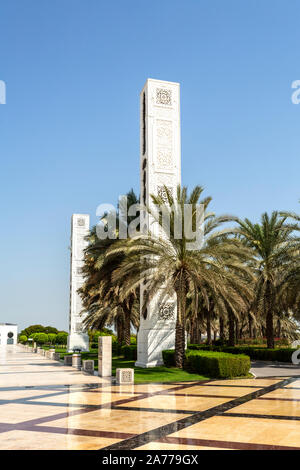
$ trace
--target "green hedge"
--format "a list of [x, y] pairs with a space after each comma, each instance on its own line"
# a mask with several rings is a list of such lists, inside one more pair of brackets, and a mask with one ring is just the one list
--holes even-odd
[[175, 367], [175, 350], [163, 350], [162, 353], [163, 360], [166, 367]]
[[[184, 368], [193, 372], [195, 372], [201, 375], [206, 375], [217, 378], [229, 378], [248, 375], [251, 366], [249, 357], [244, 355], [233, 355], [228, 353], [196, 350], [187, 350], [185, 356], [185, 363]], [[175, 350], [166, 350], [162, 352], [165, 366], [170, 367], [175, 366]]]
[[124, 357], [125, 359], [130, 360], [136, 360], [137, 358], [137, 347], [136, 345], [132, 345], [128, 346], [124, 345], [121, 348], [121, 353]]
[[192, 344], [187, 346], [189, 350], [211, 351], [215, 351], [228, 353], [233, 354], [240, 354], [249, 356], [251, 360], [261, 360], [270, 361], [287, 362], [291, 362], [291, 357], [293, 353], [297, 349], [287, 348], [283, 348], [269, 349], [265, 347], [241, 346], [236, 346], [232, 347], [226, 346], [218, 346], [198, 345], [194, 345]]
[[191, 350], [186, 352], [186, 359], [185, 368], [203, 375], [209, 375], [210, 377], [223, 378], [228, 378], [248, 375], [251, 365], [249, 356], [243, 355], [234, 355], [222, 352], [200, 351]]

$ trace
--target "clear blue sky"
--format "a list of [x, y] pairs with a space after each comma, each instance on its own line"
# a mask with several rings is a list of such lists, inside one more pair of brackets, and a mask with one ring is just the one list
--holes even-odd
[[132, 186], [138, 193], [139, 169], [139, 93], [147, 77], [181, 82], [183, 182], [191, 188], [196, 184], [205, 185], [207, 195], [213, 195], [213, 210], [257, 219], [263, 211], [278, 209], [299, 210], [300, 138], [300, 107], [291, 103], [291, 82], [300, 78], [299, 0], [255, 0], [123, 0], [113, 1], [91, 0], [0, 0], [0, 78], [7, 84], [7, 105], [0, 105], [1, 223], [0, 321], [16, 322], [22, 327], [34, 323], [50, 324], [65, 329], [68, 323], [70, 217], [73, 212], [90, 213], [94, 223], [97, 204], [105, 202], [115, 203], [119, 194], [125, 194]]

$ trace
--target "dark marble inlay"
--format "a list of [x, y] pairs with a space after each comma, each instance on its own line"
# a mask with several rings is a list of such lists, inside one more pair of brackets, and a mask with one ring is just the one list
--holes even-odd
[[249, 418], [268, 419], [281, 420], [285, 420], [300, 421], [300, 417], [298, 416], [277, 415], [270, 414], [263, 415], [265, 414], [246, 413], [233, 412], [229, 413], [225, 413], [221, 416], [226, 417]]

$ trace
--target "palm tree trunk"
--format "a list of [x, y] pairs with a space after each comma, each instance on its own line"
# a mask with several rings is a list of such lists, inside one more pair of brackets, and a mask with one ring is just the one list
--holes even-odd
[[270, 281], [267, 281], [266, 292], [266, 306], [267, 310], [266, 315], [266, 331], [267, 343], [267, 347], [273, 349], [274, 347], [274, 338], [273, 317], [273, 313], [271, 301], [271, 290]]
[[126, 346], [130, 346], [130, 324], [131, 314], [131, 310], [127, 304], [126, 302], [123, 302], [122, 306], [124, 314], [124, 341]]
[[229, 346], [235, 346], [235, 328], [234, 321], [235, 323], [234, 315], [231, 309], [229, 309], [228, 317], [229, 319]]
[[118, 343], [121, 344], [124, 340], [124, 331], [122, 319], [120, 316], [118, 316], [116, 321], [117, 339]]
[[191, 321], [191, 329], [190, 340], [191, 344], [196, 344], [197, 342], [197, 324], [196, 319], [194, 316]]
[[267, 347], [273, 349], [274, 349], [274, 338], [273, 319], [273, 313], [271, 309], [269, 309], [267, 313], [266, 322], [266, 327]]
[[277, 326], [277, 334], [278, 338], [281, 338], [281, 323], [280, 319], [278, 319]]
[[220, 340], [223, 342], [225, 338], [224, 327], [224, 320], [222, 316], [220, 316], [219, 321], [219, 332]]
[[184, 365], [185, 351], [185, 306], [186, 298], [185, 294], [181, 288], [180, 290], [176, 292], [177, 296], [177, 317], [176, 321], [175, 342], [175, 366], [182, 369]]
[[207, 334], [207, 344], [210, 345], [212, 344], [211, 329], [211, 314], [210, 310], [206, 310], [206, 316]]
[[252, 332], [252, 318], [250, 314], [248, 316], [248, 320], [249, 334], [249, 338], [252, 338], [253, 333]]

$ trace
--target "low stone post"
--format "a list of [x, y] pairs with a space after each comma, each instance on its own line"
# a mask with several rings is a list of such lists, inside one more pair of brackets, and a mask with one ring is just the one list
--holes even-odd
[[83, 360], [83, 366], [82, 370], [85, 372], [89, 373], [94, 374], [94, 360]]
[[60, 361], [60, 353], [55, 352], [51, 354], [51, 359], [53, 360]]
[[102, 377], [110, 377], [112, 374], [112, 336], [99, 336], [98, 339], [98, 375]]
[[64, 356], [64, 365], [68, 366], [72, 366], [72, 355], [68, 355]]
[[116, 371], [116, 383], [119, 384], [134, 384], [134, 369], [130, 368], [117, 368]]
[[72, 357], [72, 367], [77, 368], [75, 369], [81, 370], [81, 354], [73, 354]]

